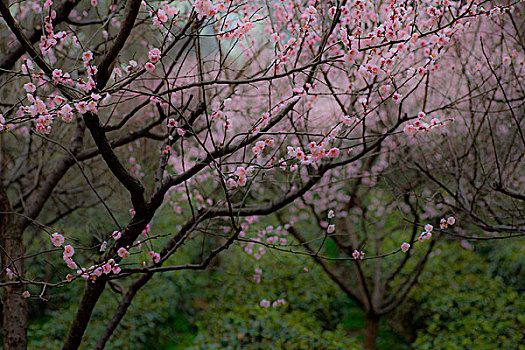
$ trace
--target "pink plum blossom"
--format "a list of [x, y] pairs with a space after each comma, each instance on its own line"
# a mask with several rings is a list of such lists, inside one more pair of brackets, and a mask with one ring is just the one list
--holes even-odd
[[340, 152], [338, 148], [331, 148], [328, 153], [328, 155], [330, 158], [334, 158], [338, 157]]
[[123, 247], [120, 247], [117, 252], [118, 256], [122, 258], [126, 258], [130, 255], [127, 249]]
[[145, 68], [146, 70], [151, 72], [151, 71], [155, 70], [155, 65], [153, 63], [149, 62], [148, 61], [145, 65]]
[[70, 245], [66, 245], [65, 247], [64, 245], [64, 250], [63, 255], [66, 257], [71, 257], [73, 256], [75, 252], [74, 248]]
[[122, 235], [121, 232], [116, 230], [116, 232], [115, 230], [112, 234], [112, 236], [114, 240], [118, 240], [121, 236]]
[[82, 54], [82, 58], [84, 62], [88, 62], [92, 60], [93, 58], [93, 53], [91, 51], [87, 51]]
[[55, 232], [52, 236], [51, 240], [54, 246], [56, 247], [60, 247], [64, 242], [65, 241], [63, 235], [59, 234], [60, 233]]
[[158, 48], [154, 48], [150, 50], [148, 54], [149, 58], [152, 63], [155, 63], [159, 61], [161, 57], [161, 52]]

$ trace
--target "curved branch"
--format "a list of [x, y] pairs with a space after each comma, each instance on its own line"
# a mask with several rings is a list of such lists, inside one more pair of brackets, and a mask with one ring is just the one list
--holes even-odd
[[132, 30], [140, 8], [141, 0], [128, 0], [126, 4], [124, 18], [122, 22], [121, 29], [115, 40], [115, 43], [106, 55], [98, 68], [96, 79], [97, 88], [100, 90], [104, 88], [111, 75], [113, 64], [122, 49]]
[[[19, 42], [4, 56], [0, 60], [0, 76], [8, 71], [26, 51], [27, 49], [24, 45]], [[53, 21], [54, 27], [65, 20], [66, 22], [69, 15], [76, 5], [80, 3], [80, 0], [65, 0], [56, 7], [55, 6], [56, 16]], [[40, 38], [42, 34], [42, 28], [38, 25], [30, 33], [27, 38], [29, 43], [33, 44], [37, 42]]]

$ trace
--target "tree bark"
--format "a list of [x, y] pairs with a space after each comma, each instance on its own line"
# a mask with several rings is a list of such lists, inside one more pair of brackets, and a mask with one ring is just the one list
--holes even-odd
[[123, 296], [112, 318], [102, 333], [99, 337], [94, 350], [103, 350], [111, 336], [114, 332], [126, 313], [134, 298], [137, 292], [153, 277], [153, 273], [148, 273], [141, 276], [133, 282]]
[[375, 314], [368, 314], [368, 312], [365, 316], [364, 344], [365, 350], [377, 350], [377, 341], [379, 325], [379, 316]]
[[87, 286], [74, 319], [70, 327], [68, 335], [64, 344], [61, 350], [75, 350], [79, 348], [86, 329], [92, 314], [94, 308], [104, 290], [107, 280], [106, 276], [102, 276], [94, 282], [88, 281]]
[[[3, 306], [3, 320], [2, 341], [4, 350], [23, 350], [27, 349], [27, 304], [26, 299], [21, 296], [26, 287], [21, 283], [5, 286], [3, 290], [2, 302]], [[6, 269], [8, 266], [15, 274], [13, 281], [19, 280], [18, 276], [23, 276], [24, 266], [23, 260], [15, 260], [22, 257], [24, 252], [22, 230], [13, 223], [12, 216], [9, 214], [12, 210], [6, 191], [2, 183], [0, 181], [0, 235], [3, 251], [1, 258], [2, 266], [0, 270], [3, 272], [2, 280], [7, 280]]]
[[[94, 281], [88, 281], [87, 286], [79, 305], [77, 312], [70, 327], [68, 335], [61, 350], [77, 350], [80, 346], [93, 311], [99, 299], [103, 292], [108, 281], [108, 275], [103, 275]], [[142, 231], [151, 220], [153, 216], [141, 216], [135, 215], [132, 219], [127, 227], [125, 233], [119, 240], [120, 246], [132, 245], [135, 240]], [[106, 252], [107, 257], [116, 255], [116, 245], [112, 249]]]

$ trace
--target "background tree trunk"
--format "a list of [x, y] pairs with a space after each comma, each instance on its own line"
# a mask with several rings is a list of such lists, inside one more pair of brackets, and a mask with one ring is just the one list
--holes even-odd
[[[2, 333], [3, 350], [25, 350], [27, 347], [27, 301], [21, 296], [25, 288], [22, 283], [4, 287], [2, 296], [3, 312], [3, 328]], [[2, 266], [1, 270], [3, 273], [2, 279], [6, 281], [6, 276], [5, 272], [7, 267], [17, 274], [23, 275], [23, 271], [24, 265], [23, 260], [18, 260], [13, 263], [14, 260], [23, 256], [23, 239], [22, 235], [23, 231], [13, 222], [12, 215], [6, 213], [13, 212], [5, 189], [0, 181], [0, 243], [3, 249], [2, 258]], [[19, 278], [16, 276], [14, 282]]]
[[364, 348], [367, 350], [376, 350], [377, 346], [377, 341], [379, 325], [379, 316], [374, 314], [368, 314], [368, 312], [365, 316], [365, 320], [364, 343]]

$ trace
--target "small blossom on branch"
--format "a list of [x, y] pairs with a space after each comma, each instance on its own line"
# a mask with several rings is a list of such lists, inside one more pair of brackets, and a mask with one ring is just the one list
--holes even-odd
[[64, 242], [65, 241], [63, 235], [59, 234], [60, 233], [55, 232], [52, 236], [51, 240], [54, 246], [56, 247], [60, 247]]

